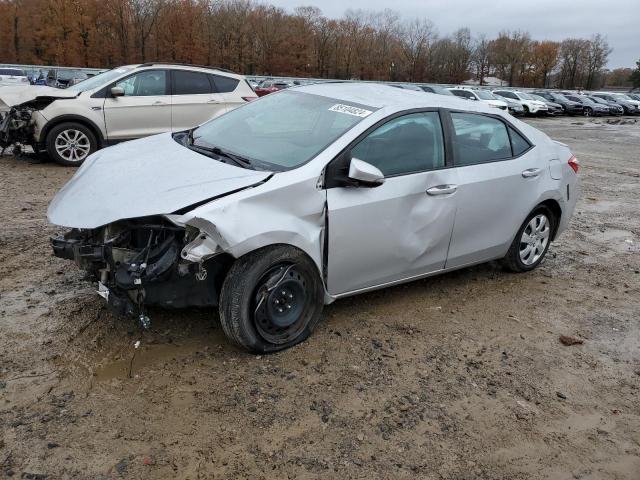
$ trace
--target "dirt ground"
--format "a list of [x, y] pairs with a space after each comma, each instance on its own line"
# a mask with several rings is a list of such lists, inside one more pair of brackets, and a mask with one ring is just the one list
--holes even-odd
[[[531, 479], [638, 480], [640, 459], [640, 121], [613, 126], [604, 119], [531, 119], [532, 123], [570, 146], [581, 162], [582, 195], [569, 230], [553, 244], [544, 265], [529, 274], [508, 274], [493, 263], [337, 302], [325, 309], [323, 321], [308, 342], [270, 357], [249, 355], [227, 344], [213, 310], [151, 311], [152, 329], [143, 333], [134, 321], [112, 317], [74, 264], [51, 256], [47, 238], [58, 230], [46, 223], [45, 210], [54, 193], [75, 170], [5, 155], [0, 162], [0, 478], [51, 479], [171, 478], [182, 479], [360, 478], [373, 479]], [[582, 345], [564, 346], [558, 339], [564, 334], [584, 341]]]

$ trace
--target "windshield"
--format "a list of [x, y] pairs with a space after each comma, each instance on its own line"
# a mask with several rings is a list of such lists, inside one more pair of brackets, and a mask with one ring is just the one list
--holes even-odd
[[477, 96], [477, 97], [483, 100], [494, 100], [498, 99], [495, 96], [488, 92], [480, 90], [474, 91], [474, 92]]
[[577, 96], [581, 101], [582, 99], [582, 103], [592, 104], [596, 103], [588, 97], [583, 95], [577, 95]]
[[530, 95], [526, 93], [522, 92], [519, 92], [518, 95], [519, 95], [521, 99], [532, 100], [534, 100], [534, 98]]
[[626, 100], [633, 100], [627, 96], [628, 95], [617, 93], [615, 93], [611, 95], [615, 98]]
[[432, 88], [435, 93], [442, 95], [454, 96], [453, 93], [446, 89], [442, 87], [434, 86], [429, 87]]
[[299, 92], [284, 90], [278, 93], [263, 97], [208, 122], [193, 131], [193, 145], [208, 148], [216, 147], [245, 158], [274, 170], [286, 170], [298, 167], [310, 160], [347, 131], [376, 109], [369, 106], [354, 104], [332, 98]]
[[102, 73], [89, 78], [79, 83], [68, 88], [69, 91], [83, 92], [89, 90], [100, 87], [114, 80], [132, 69], [131, 67], [120, 67]]
[[563, 101], [570, 101], [568, 98], [561, 94], [553, 94], [553, 98], [556, 100]]
[[548, 101], [546, 99], [538, 95], [533, 94], [529, 94], [530, 97], [535, 100], [544, 102]]

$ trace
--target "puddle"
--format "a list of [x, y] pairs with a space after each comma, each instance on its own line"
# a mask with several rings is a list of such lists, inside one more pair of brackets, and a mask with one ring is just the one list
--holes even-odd
[[199, 352], [205, 352], [209, 351], [218, 344], [218, 339], [209, 337], [182, 344], [141, 344], [136, 350], [132, 344], [130, 348], [122, 354], [122, 359], [116, 360], [106, 359], [97, 363], [94, 373], [94, 380], [100, 382], [106, 381], [116, 378], [132, 378], [150, 369], [160, 366], [165, 363], [169, 363], [194, 356]]
[[618, 211], [621, 207], [621, 203], [619, 202], [604, 200], [598, 200], [588, 196], [580, 207], [593, 212], [604, 213], [612, 211]]
[[620, 229], [607, 229], [603, 232], [598, 231], [592, 234], [592, 240], [598, 243], [603, 244], [608, 248], [617, 252], [629, 252], [631, 253], [640, 251], [640, 242], [632, 232]]

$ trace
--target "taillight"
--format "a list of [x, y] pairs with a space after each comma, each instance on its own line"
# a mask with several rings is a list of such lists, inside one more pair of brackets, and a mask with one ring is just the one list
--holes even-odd
[[569, 166], [573, 169], [575, 173], [578, 173], [579, 168], [580, 164], [578, 160], [575, 156], [572, 155], [568, 161]]
[[258, 98], [259, 97], [251, 96], [246, 96], [242, 97], [242, 99], [247, 102], [249, 102]]

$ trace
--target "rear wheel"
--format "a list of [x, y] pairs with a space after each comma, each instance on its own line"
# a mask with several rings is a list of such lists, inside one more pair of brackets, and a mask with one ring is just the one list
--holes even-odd
[[555, 230], [557, 220], [551, 211], [545, 206], [540, 206], [533, 211], [522, 224], [507, 254], [503, 259], [503, 263], [506, 268], [515, 272], [524, 272], [529, 271], [537, 267], [543, 260], [548, 250], [551, 240], [552, 235]]
[[58, 125], [52, 128], [46, 138], [46, 148], [49, 155], [54, 161], [62, 165], [69, 166], [80, 166], [88, 156], [97, 150], [97, 141], [95, 136], [89, 128], [79, 123], [70, 122]]
[[248, 351], [262, 353], [273, 352], [290, 347], [306, 339], [318, 323], [323, 306], [324, 290], [315, 265], [307, 255], [294, 247], [286, 245], [276, 245], [257, 250], [238, 259], [233, 265], [224, 280], [220, 296], [220, 320], [225, 334], [235, 343]]

